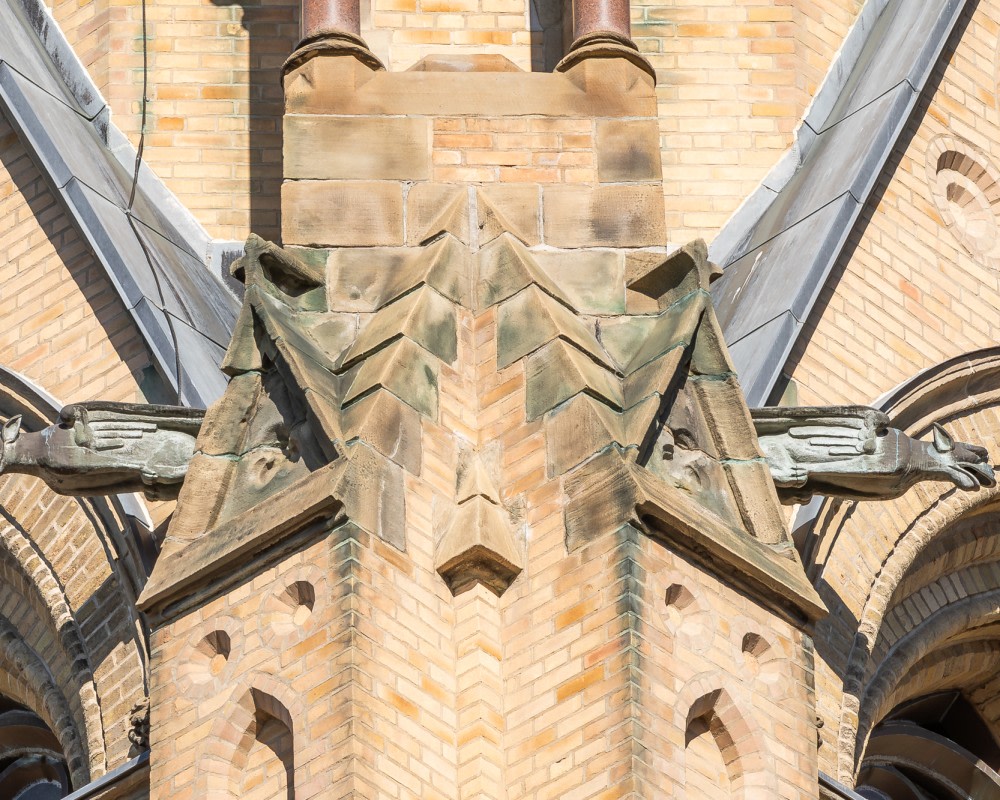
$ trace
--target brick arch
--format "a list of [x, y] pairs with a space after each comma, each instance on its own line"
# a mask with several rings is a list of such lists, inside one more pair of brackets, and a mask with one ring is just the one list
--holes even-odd
[[[146, 574], [145, 547], [127, 521], [129, 515], [149, 523], [147, 509], [135, 497], [69, 498], [58, 496], [36, 479], [20, 475], [0, 476], [0, 549], [32, 588], [33, 611], [52, 631], [70, 666], [58, 679], [73, 704], [83, 707], [77, 724], [86, 731], [90, 773], [95, 779], [129, 755], [128, 716], [120, 710], [148, 694], [148, 656], [142, 631], [144, 624], [134, 606]], [[39, 429], [56, 419], [61, 404], [27, 377], [0, 366], [0, 419], [20, 413], [30, 429]], [[103, 624], [112, 607], [119, 610], [112, 623]], [[98, 565], [101, 575], [95, 580], [91, 566]]]
[[933, 651], [915, 663], [906, 674], [903, 681], [883, 700], [881, 713], [876, 716], [878, 720], [902, 703], [920, 696], [953, 689], [969, 691], [996, 673], [996, 666], [1000, 657], [1000, 638], [950, 643]]
[[[895, 590], [910, 574], [920, 555], [951, 527], [999, 502], [1000, 492], [997, 487], [964, 493], [947, 484], [920, 483], [897, 500], [865, 503], [827, 501], [818, 515], [804, 553], [810, 574], [831, 609], [831, 618], [818, 626], [817, 648], [826, 658], [827, 669], [836, 672], [841, 693], [829, 695], [823, 714], [837, 720], [834, 770], [841, 781], [852, 782], [857, 763], [857, 724], [866, 677], [886, 614], [899, 599]], [[959, 356], [925, 371], [888, 394], [880, 405], [897, 425], [913, 436], [926, 436], [933, 422], [943, 423], [956, 439], [984, 445], [996, 455], [1000, 450], [1000, 346]]]
[[966, 516], [947, 528], [943, 535], [937, 537], [919, 553], [904, 578], [896, 587], [889, 605], [890, 609], [898, 597], [905, 597], [937, 580], [942, 576], [974, 565], [1000, 561], [1000, 527], [997, 515], [1000, 508], [987, 507], [970, 517]]
[[65, 594], [48, 561], [33, 542], [13, 525], [0, 520], [0, 561], [4, 553], [27, 585], [33, 589], [39, 605], [43, 607], [42, 618], [49, 625], [68, 663], [69, 674], [66, 679], [73, 683], [71, 696], [79, 703], [79, 719], [86, 733], [89, 770], [95, 778], [107, 770], [106, 741], [97, 686], [84, 638], [70, 609]]
[[220, 714], [205, 741], [213, 742], [213, 749], [199, 760], [200, 770], [196, 795], [211, 800], [234, 800], [240, 796], [234, 782], [244, 767], [257, 734], [257, 717], [261, 712], [280, 721], [287, 727], [292, 736], [294, 761], [298, 763], [296, 744], [305, 740], [303, 726], [306, 722], [306, 710], [298, 695], [287, 684], [268, 674], [255, 677], [250, 685], [244, 683], [234, 689], [230, 696], [233, 700], [229, 705], [229, 714]]
[[42, 658], [26, 643], [17, 630], [7, 619], [0, 617], [0, 676], [6, 676], [6, 680], [0, 681], [0, 687], [16, 692], [20, 689], [20, 695], [12, 698], [30, 707], [43, 719], [58, 739], [65, 755], [74, 787], [78, 789], [90, 781], [85, 739], [72, 720], [73, 716], [67, 699], [51, 677]]
[[994, 589], [948, 604], [929, 615], [918, 625], [898, 641], [875, 671], [859, 696], [857, 721], [850, 755], [852, 762], [858, 761], [873, 725], [891, 708], [887, 706], [896, 690], [915, 666], [952, 638], [971, 628], [1000, 621], [1000, 589]]
[[919, 620], [959, 599], [959, 595], [966, 596], [978, 594], [983, 586], [1000, 586], [1000, 564], [993, 560], [972, 563], [951, 571], [942, 571], [935, 579], [905, 595], [899, 597], [888, 608], [876, 639], [869, 649], [871, 659], [865, 677], [870, 677], [874, 665], [879, 664], [910, 626], [912, 620]]
[[772, 759], [768, 751], [765, 738], [753, 719], [742, 712], [733, 694], [724, 685], [727, 676], [715, 672], [699, 674], [689, 681], [678, 694], [675, 703], [675, 725], [685, 737], [692, 722], [707, 715], [718, 720], [722, 731], [713, 733], [725, 763], [732, 789], [732, 797], [741, 800], [777, 796], [778, 790]]

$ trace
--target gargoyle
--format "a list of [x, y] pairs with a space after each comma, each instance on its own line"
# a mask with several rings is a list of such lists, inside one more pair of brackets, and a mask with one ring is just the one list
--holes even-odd
[[751, 416], [780, 497], [784, 503], [802, 503], [817, 494], [854, 499], [891, 499], [899, 496], [916, 483], [925, 480], [946, 480], [967, 491], [995, 485], [995, 478], [986, 448], [954, 441], [940, 425], [935, 424], [931, 443], [915, 439], [890, 424], [889, 416], [877, 409], [861, 406], [837, 406], [833, 407], [771, 408], [754, 409]]
[[91, 402], [63, 407], [56, 423], [38, 432], [22, 432], [20, 416], [11, 417], [3, 426], [0, 447], [0, 473], [22, 473], [42, 478], [57, 494], [87, 496], [143, 491], [147, 498], [156, 500], [176, 498], [194, 452], [195, 442], [205, 411], [177, 407], [103, 402]]

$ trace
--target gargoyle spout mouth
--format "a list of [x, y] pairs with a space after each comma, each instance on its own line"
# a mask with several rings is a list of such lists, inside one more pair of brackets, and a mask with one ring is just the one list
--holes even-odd
[[987, 487], [992, 487], [996, 485], [996, 478], [993, 467], [986, 463], [980, 463], [978, 464], [964, 464], [963, 469], [973, 475], [982, 486]]

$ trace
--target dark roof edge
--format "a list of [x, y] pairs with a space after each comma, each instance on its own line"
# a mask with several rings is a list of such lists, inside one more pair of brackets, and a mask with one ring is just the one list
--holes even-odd
[[[109, 151], [130, 173], [134, 171], [136, 151], [127, 136], [112, 123], [110, 108], [43, 0], [17, 0], [67, 90], [79, 104], [106, 144]], [[202, 257], [210, 270], [215, 268], [214, 260], [220, 257], [220, 248], [187, 207], [183, 205], [147, 164], [143, 163], [139, 172], [139, 189], [153, 202], [170, 211], [172, 222], [178, 233], [183, 236], [188, 249]]]
[[[915, 7], [904, 0], [868, 0], [839, 57], [802, 121], [793, 148], [730, 220], [710, 249], [710, 257], [724, 268], [724, 275], [713, 287], [713, 301], [727, 313], [724, 329], [734, 362], [752, 408], [766, 403], [781, 377], [793, 348], [854, 227], [907, 126], [969, 0], [935, 0]], [[809, 206], [823, 197], [820, 186], [830, 168], [833, 149], [829, 141], [844, 131], [850, 120], [859, 120], [867, 143], [864, 157], [843, 166], [848, 175], [839, 179], [849, 190], [841, 212], [815, 223], [810, 242], [795, 242], [795, 230], [818, 209]], [[752, 332], [733, 330], [732, 320], [742, 320], [743, 328], [763, 311], [754, 305], [768, 286], [779, 286], [796, 305], [792, 330], [759, 328]], [[924, 24], [919, 37], [902, 55], [898, 45], [901, 35], [913, 30], [914, 18]], [[756, 249], [758, 261], [765, 254], [765, 269], [745, 268]], [[877, 106], [887, 97], [895, 97], [890, 114]]]
[[855, 792], [821, 771], [819, 773], [819, 785], [822, 790], [825, 790], [827, 797], [843, 798], [845, 800], [865, 800], [865, 798]]
[[[788, 183], [804, 161], [816, 139], [816, 131], [822, 130], [827, 119], [847, 85], [852, 73], [868, 43], [879, 17], [890, 0], [867, 0], [833, 60], [824, 79], [809, 105], [795, 132], [793, 143], [755, 189], [740, 205], [718, 233], [709, 246], [709, 260], [721, 265], [727, 264], [746, 240], [778, 194]], [[22, 0], [22, 2], [35, 2], [39, 0]]]

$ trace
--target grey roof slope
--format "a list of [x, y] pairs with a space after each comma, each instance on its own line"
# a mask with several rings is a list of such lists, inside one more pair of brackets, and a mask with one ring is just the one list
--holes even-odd
[[226, 381], [219, 369], [238, 312], [239, 302], [207, 263], [232, 244], [214, 241], [146, 165], [141, 168], [132, 211], [128, 211], [136, 152], [124, 135], [110, 123], [110, 110], [40, 0], [0, 0], [0, 112], [15, 128], [30, 155], [93, 250], [145, 338], [162, 376], [178, 393], [181, 403], [204, 407], [222, 394]]
[[765, 405], [809, 314], [873, 188], [899, 138], [938, 59], [968, 0], [868, 0], [797, 131], [795, 145], [724, 227], [711, 246], [710, 257], [725, 270], [711, 291], [736, 369], [751, 406]]

